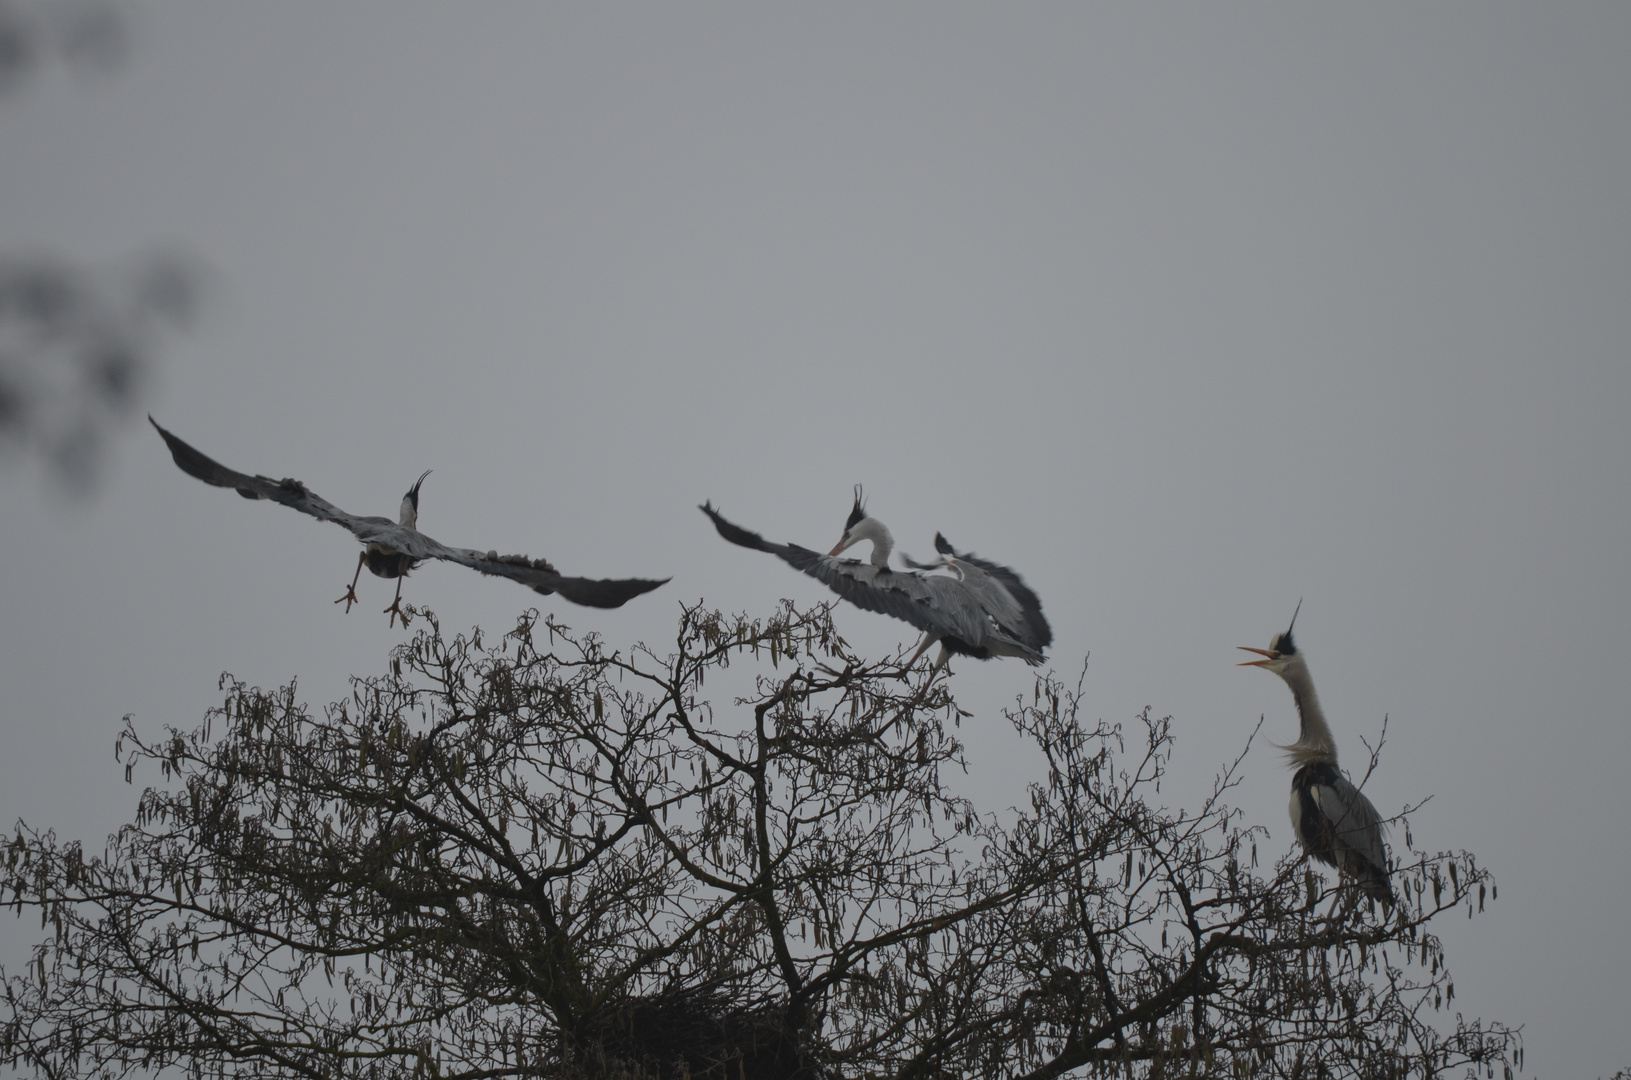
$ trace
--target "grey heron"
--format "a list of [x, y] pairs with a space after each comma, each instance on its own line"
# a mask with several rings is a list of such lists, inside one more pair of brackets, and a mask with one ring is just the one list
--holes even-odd
[[417, 530], [420, 487], [430, 471], [424, 472], [403, 497], [397, 523], [378, 516], [356, 516], [339, 509], [293, 479], [274, 480], [260, 475], [249, 475], [224, 467], [148, 418], [165, 441], [177, 466], [185, 473], [213, 486], [232, 488], [246, 499], [269, 499], [322, 521], [331, 521], [348, 530], [364, 545], [351, 586], [335, 603], [345, 602], [347, 613], [357, 598], [354, 587], [364, 565], [376, 576], [398, 579], [395, 599], [386, 612], [393, 622], [402, 612], [400, 606], [401, 579], [425, 559], [439, 559], [463, 565], [489, 575], [507, 577], [525, 584], [540, 594], [558, 594], [571, 602], [592, 607], [614, 608], [665, 583], [669, 579], [590, 579], [560, 575], [547, 560], [448, 547]]
[[[708, 502], [701, 506], [724, 539], [736, 544], [776, 555], [794, 568], [812, 576], [858, 607], [898, 618], [924, 632], [924, 639], [905, 666], [909, 667], [936, 641], [942, 646], [931, 671], [938, 671], [953, 653], [984, 659], [1014, 655], [1033, 665], [1044, 662], [1043, 650], [1053, 641], [1038, 598], [1012, 569], [969, 555], [958, 555], [939, 535], [936, 542], [944, 557], [930, 566], [898, 571], [887, 565], [894, 541], [886, 525], [865, 512], [860, 486], [839, 542], [827, 555], [793, 544], [776, 544], [723, 518]], [[867, 540], [873, 545], [868, 561], [837, 558], [844, 550]], [[950, 574], [924, 573], [944, 566]]]
[[1280, 676], [1290, 688], [1300, 720], [1300, 735], [1295, 743], [1281, 747], [1297, 770], [1293, 777], [1289, 811], [1296, 838], [1310, 855], [1355, 880], [1367, 894], [1389, 906], [1393, 900], [1379, 815], [1372, 803], [1338, 768], [1336, 744], [1314, 688], [1305, 657], [1291, 637], [1297, 614], [1296, 610], [1287, 631], [1274, 635], [1267, 649], [1242, 646], [1242, 650], [1258, 654], [1264, 659], [1243, 662], [1240, 666], [1257, 666]]

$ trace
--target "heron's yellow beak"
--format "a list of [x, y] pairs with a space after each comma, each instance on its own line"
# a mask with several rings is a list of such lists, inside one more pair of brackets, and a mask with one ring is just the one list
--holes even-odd
[[840, 554], [845, 548], [845, 543], [842, 537], [839, 542], [829, 553], [829, 557], [834, 557]]
[[1239, 649], [1261, 655], [1266, 659], [1241, 662], [1238, 666], [1262, 666], [1279, 657], [1279, 654], [1271, 650], [1266, 650], [1242, 645]]

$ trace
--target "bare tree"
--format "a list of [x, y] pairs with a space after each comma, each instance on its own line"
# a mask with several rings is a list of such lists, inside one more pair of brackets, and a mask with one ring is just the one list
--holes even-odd
[[355, 680], [351, 697], [312, 713], [291, 685], [269, 693], [223, 677], [224, 702], [196, 729], [144, 740], [127, 721], [120, 743], [126, 772], [156, 764], [164, 777], [99, 857], [21, 824], [7, 846], [0, 901], [39, 916], [46, 931], [24, 970], [5, 976], [4, 1056], [42, 1076], [117, 1076], [175, 1066], [192, 1076], [737, 1078], [782, 1077], [1396, 1077], [1485, 1072], [1522, 1063], [1517, 1032], [1452, 1014], [1454, 991], [1431, 920], [1494, 898], [1493, 881], [1469, 854], [1414, 851], [1406, 814], [1395, 819], [1397, 905], [1385, 910], [1296, 857], [1259, 869], [1259, 830], [1226, 805], [1238, 759], [1183, 811], [1155, 802], [1173, 742], [1170, 723], [1144, 714], [1129, 728], [1085, 721], [1081, 690], [1045, 676], [1006, 716], [1036, 749], [1039, 774], [1027, 807], [990, 815], [948, 792], [945, 775], [963, 766], [949, 682], [856, 656], [835, 631], [826, 605], [803, 612], [785, 604], [766, 620], [686, 608], [672, 650], [609, 651], [601, 640], [529, 614], [500, 639], [442, 635], [435, 621], [392, 654], [389, 673]]

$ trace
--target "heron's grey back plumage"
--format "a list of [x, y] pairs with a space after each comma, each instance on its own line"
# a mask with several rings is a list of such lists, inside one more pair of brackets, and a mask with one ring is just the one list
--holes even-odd
[[954, 578], [893, 570], [852, 559], [842, 559], [793, 544], [776, 544], [723, 518], [708, 502], [699, 508], [709, 517], [722, 537], [735, 544], [776, 555], [791, 566], [819, 580], [844, 599], [862, 609], [898, 618], [925, 632], [940, 636], [954, 650], [981, 657], [1002, 654], [1019, 656], [1034, 664], [1044, 661], [1041, 651], [995, 624], [976, 593]]
[[[1010, 634], [1022, 640], [1040, 652], [1048, 647], [1053, 639], [1051, 627], [1042, 613], [1040, 600], [1035, 593], [1012, 568], [981, 558], [970, 552], [957, 552], [943, 534], [936, 532], [935, 549], [947, 558], [977, 569], [993, 580], [978, 584], [983, 599], [989, 598], [988, 608]], [[977, 579], [977, 575], [969, 574], [968, 578]]]

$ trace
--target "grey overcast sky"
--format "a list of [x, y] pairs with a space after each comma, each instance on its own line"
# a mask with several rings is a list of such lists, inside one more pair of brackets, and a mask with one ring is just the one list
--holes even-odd
[[[420, 526], [444, 542], [547, 556], [570, 573], [675, 579], [614, 613], [544, 605], [616, 645], [667, 639], [682, 599], [764, 613], [777, 598], [825, 599], [821, 585], [720, 540], [694, 506], [706, 498], [772, 539], [831, 545], [859, 480], [906, 552], [928, 554], [934, 531], [1019, 569], [1043, 598], [1063, 674], [1092, 654], [1086, 689], [1096, 715], [1127, 722], [1144, 706], [1175, 717], [1179, 761], [1163, 797], [1192, 805], [1263, 714], [1268, 740], [1294, 738], [1292, 701], [1279, 680], [1236, 666], [1238, 644], [1265, 645], [1303, 598], [1298, 632], [1350, 767], [1390, 717], [1384, 762], [1367, 789], [1384, 812], [1432, 795], [1415, 822], [1418, 846], [1471, 849], [1496, 872], [1500, 897], [1481, 918], [1443, 925], [1461, 1010], [1525, 1026], [1528, 1068], [1543, 1077], [1599, 1077], [1631, 1064], [1631, 784], [1631, 359], [1631, 4], [1097, 6], [216, 4], [175, 2], [132, 7], [132, 51], [119, 74], [86, 80], [48, 69], [0, 101], [0, 250], [106, 264], [158, 246], [188, 250], [214, 270], [200, 328], [167, 351], [146, 403], [165, 426], [237, 469], [298, 477], [346, 509], [387, 514], [426, 467]], [[223, 671], [326, 703], [406, 636], [382, 617], [392, 583], [365, 579], [361, 611], [335, 608], [357, 550], [341, 531], [185, 478], [150, 429], [131, 424], [93, 501], [64, 501], [26, 461], [0, 472], [0, 814], [97, 841], [135, 807], [111, 754], [123, 713], [147, 731], [199, 722]], [[1036, 766], [997, 711], [1032, 682], [1019, 662], [953, 663], [971, 761], [966, 789], [993, 809], [1018, 801]], [[404, 589], [451, 628], [506, 628], [536, 597], [514, 584], [432, 564]], [[1270, 745], [1256, 745], [1237, 800], [1285, 852], [1289, 774]], [[907, 635], [883, 617], [841, 608], [840, 630], [879, 651]], [[3, 919], [0, 956], [15, 958], [38, 926]]]

